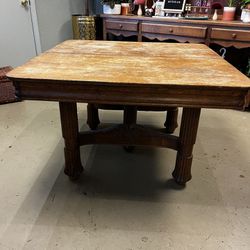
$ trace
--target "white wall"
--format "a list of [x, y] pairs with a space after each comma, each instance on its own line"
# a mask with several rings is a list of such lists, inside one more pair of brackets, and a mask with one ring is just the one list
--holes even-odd
[[36, 55], [36, 48], [34, 40], [33, 32], [32, 27], [31, 14], [29, 8], [25, 8], [21, 5], [19, 1], [10, 1], [0, 0], [0, 67], [3, 67], [9, 65], [13, 67], [19, 66], [28, 60]]
[[83, 5], [84, 0], [36, 0], [36, 6], [38, 23], [41, 42], [42, 51], [44, 51], [67, 39], [72, 39], [72, 33], [71, 14], [78, 14], [83, 13], [84, 3]]

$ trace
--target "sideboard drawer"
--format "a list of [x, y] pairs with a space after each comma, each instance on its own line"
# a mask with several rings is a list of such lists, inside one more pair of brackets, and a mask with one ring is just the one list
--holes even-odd
[[106, 29], [118, 30], [129, 31], [133, 31], [137, 32], [138, 30], [138, 22], [128, 22], [124, 21], [120, 22], [120, 21], [107, 20], [105, 21]]
[[207, 27], [192, 26], [188, 26], [172, 25], [158, 24], [142, 23], [142, 33], [152, 33], [163, 34], [179, 36], [183, 36], [199, 38], [205, 38], [207, 29]]
[[249, 31], [245, 30], [238, 30], [228, 29], [216, 28], [212, 28], [211, 35], [211, 39], [229, 40], [237, 41], [250, 42], [250, 29]]

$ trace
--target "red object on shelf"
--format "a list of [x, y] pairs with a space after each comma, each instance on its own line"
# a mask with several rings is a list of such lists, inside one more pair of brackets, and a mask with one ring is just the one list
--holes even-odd
[[143, 5], [145, 2], [145, 0], [135, 0], [134, 3], [136, 5]]

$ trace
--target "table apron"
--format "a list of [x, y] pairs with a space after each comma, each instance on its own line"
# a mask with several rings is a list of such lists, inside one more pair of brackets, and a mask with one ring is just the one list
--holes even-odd
[[154, 86], [150, 85], [117, 85], [119, 86], [100, 84], [75, 84], [71, 82], [66, 84], [64, 84], [57, 82], [49, 83], [51, 82], [40, 83], [28, 81], [23, 82], [15, 81], [14, 83], [17, 90], [17, 96], [24, 100], [39, 100], [52, 101], [75, 102], [123, 105], [150, 106], [152, 107], [157, 106], [195, 107], [208, 108], [219, 108], [244, 109], [244, 107], [249, 105], [250, 95], [250, 91], [246, 88], [241, 88], [223, 87], [223, 88], [188, 86], [166, 86], [158, 85]]

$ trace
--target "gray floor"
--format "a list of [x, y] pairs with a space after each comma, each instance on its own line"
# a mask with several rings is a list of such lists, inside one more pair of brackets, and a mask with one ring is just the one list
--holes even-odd
[[[86, 170], [78, 183], [71, 183], [63, 173], [64, 158], [57, 104], [44, 102], [23, 102], [0, 106], [0, 243], [0, 249], [103, 249], [107, 250], [118, 249], [130, 250], [141, 249], [159, 250], [166, 249], [250, 249], [250, 113], [230, 110], [203, 110], [194, 152], [193, 171], [193, 178], [184, 189], [180, 189], [171, 179], [176, 153], [169, 149], [137, 147], [133, 154], [125, 153], [121, 146], [87, 146], [81, 148], [81, 155]], [[139, 116], [139, 122], [158, 126], [164, 123], [164, 113], [149, 113], [141, 112]], [[122, 120], [121, 112], [103, 111], [101, 114], [103, 123], [111, 123]], [[86, 105], [79, 105], [80, 126], [85, 129]]]

